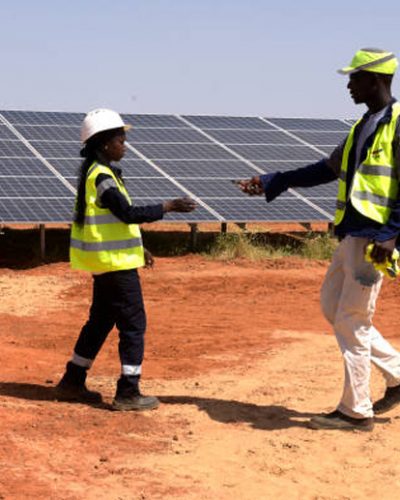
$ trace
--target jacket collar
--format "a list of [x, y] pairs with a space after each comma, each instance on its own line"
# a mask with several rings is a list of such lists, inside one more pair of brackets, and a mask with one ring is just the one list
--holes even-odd
[[[386, 107], [386, 109], [385, 113], [381, 119], [380, 118], [379, 123], [381, 123], [385, 124], [390, 123], [390, 122], [392, 118], [392, 112], [393, 104], [397, 102], [397, 98], [392, 97], [391, 101], [389, 103]], [[368, 117], [372, 114], [369, 110], [364, 114], [363, 119], [369, 118]]]

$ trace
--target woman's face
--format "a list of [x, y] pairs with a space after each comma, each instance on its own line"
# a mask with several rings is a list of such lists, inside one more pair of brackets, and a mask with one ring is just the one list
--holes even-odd
[[126, 150], [125, 142], [126, 138], [126, 134], [123, 130], [121, 133], [113, 137], [113, 138], [106, 142], [104, 149], [104, 153], [108, 160], [117, 162], [121, 160], [125, 154]]

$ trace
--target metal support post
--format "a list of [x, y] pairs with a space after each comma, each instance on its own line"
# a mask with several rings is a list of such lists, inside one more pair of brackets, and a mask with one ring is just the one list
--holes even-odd
[[46, 249], [45, 230], [45, 225], [43, 224], [39, 224], [40, 238], [40, 254], [42, 263], [45, 259], [46, 255]]
[[190, 226], [190, 247], [191, 251], [195, 251], [197, 248], [198, 225], [197, 223], [191, 223]]
[[227, 224], [226, 222], [222, 222], [221, 225], [221, 233], [227, 233]]

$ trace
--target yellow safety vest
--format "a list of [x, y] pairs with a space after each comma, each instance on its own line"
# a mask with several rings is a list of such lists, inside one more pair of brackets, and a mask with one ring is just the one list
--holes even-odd
[[96, 162], [89, 168], [86, 180], [86, 191], [85, 195], [86, 205], [84, 223], [79, 226], [75, 221], [72, 225], [70, 247], [70, 257], [71, 267], [95, 273], [101, 273], [138, 268], [144, 265], [144, 252], [140, 230], [138, 224], [126, 224], [112, 214], [110, 210], [99, 206], [97, 198], [97, 191], [95, 182], [98, 175], [102, 173], [112, 177], [119, 190], [131, 204], [131, 200], [125, 186], [115, 175], [110, 168]]
[[[400, 115], [400, 104], [396, 102], [392, 106], [392, 114], [389, 122], [379, 124], [374, 136], [372, 144], [369, 148], [366, 156], [355, 170], [349, 197], [354, 208], [363, 215], [379, 223], [384, 224], [388, 221], [393, 204], [397, 198], [399, 186], [398, 172], [393, 152], [393, 140], [395, 136], [397, 121]], [[361, 120], [359, 120], [352, 128], [346, 141], [343, 153], [341, 168], [339, 179], [338, 192], [334, 224], [338, 225], [343, 219], [346, 207], [346, 196], [347, 190], [346, 179], [350, 152], [353, 146], [355, 129]]]

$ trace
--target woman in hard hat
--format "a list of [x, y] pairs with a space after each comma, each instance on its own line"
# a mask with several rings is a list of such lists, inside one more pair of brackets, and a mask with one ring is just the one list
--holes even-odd
[[107, 109], [98, 109], [88, 113], [83, 122], [81, 132], [83, 147], [80, 154], [85, 158], [81, 166], [77, 193], [75, 214], [71, 232], [70, 257], [72, 268], [93, 273], [93, 299], [88, 320], [82, 329], [74, 349], [72, 359], [66, 364], [66, 371], [56, 388], [57, 399], [93, 402], [101, 402], [101, 394], [87, 390], [85, 383], [87, 373], [114, 324], [119, 330], [119, 353], [122, 369], [112, 407], [116, 410], [149, 410], [157, 407], [160, 403], [156, 397], [142, 396], [139, 387], [144, 350], [144, 338], [146, 319], [139, 276], [137, 270], [144, 265], [153, 265], [152, 257], [143, 247], [140, 230], [138, 224], [162, 219], [164, 212], [189, 212], [195, 209], [194, 201], [187, 198], [174, 199], [155, 205], [137, 207], [133, 206], [121, 176], [121, 170], [111, 164], [121, 160], [125, 153], [125, 131], [131, 127], [126, 125], [118, 113]]

